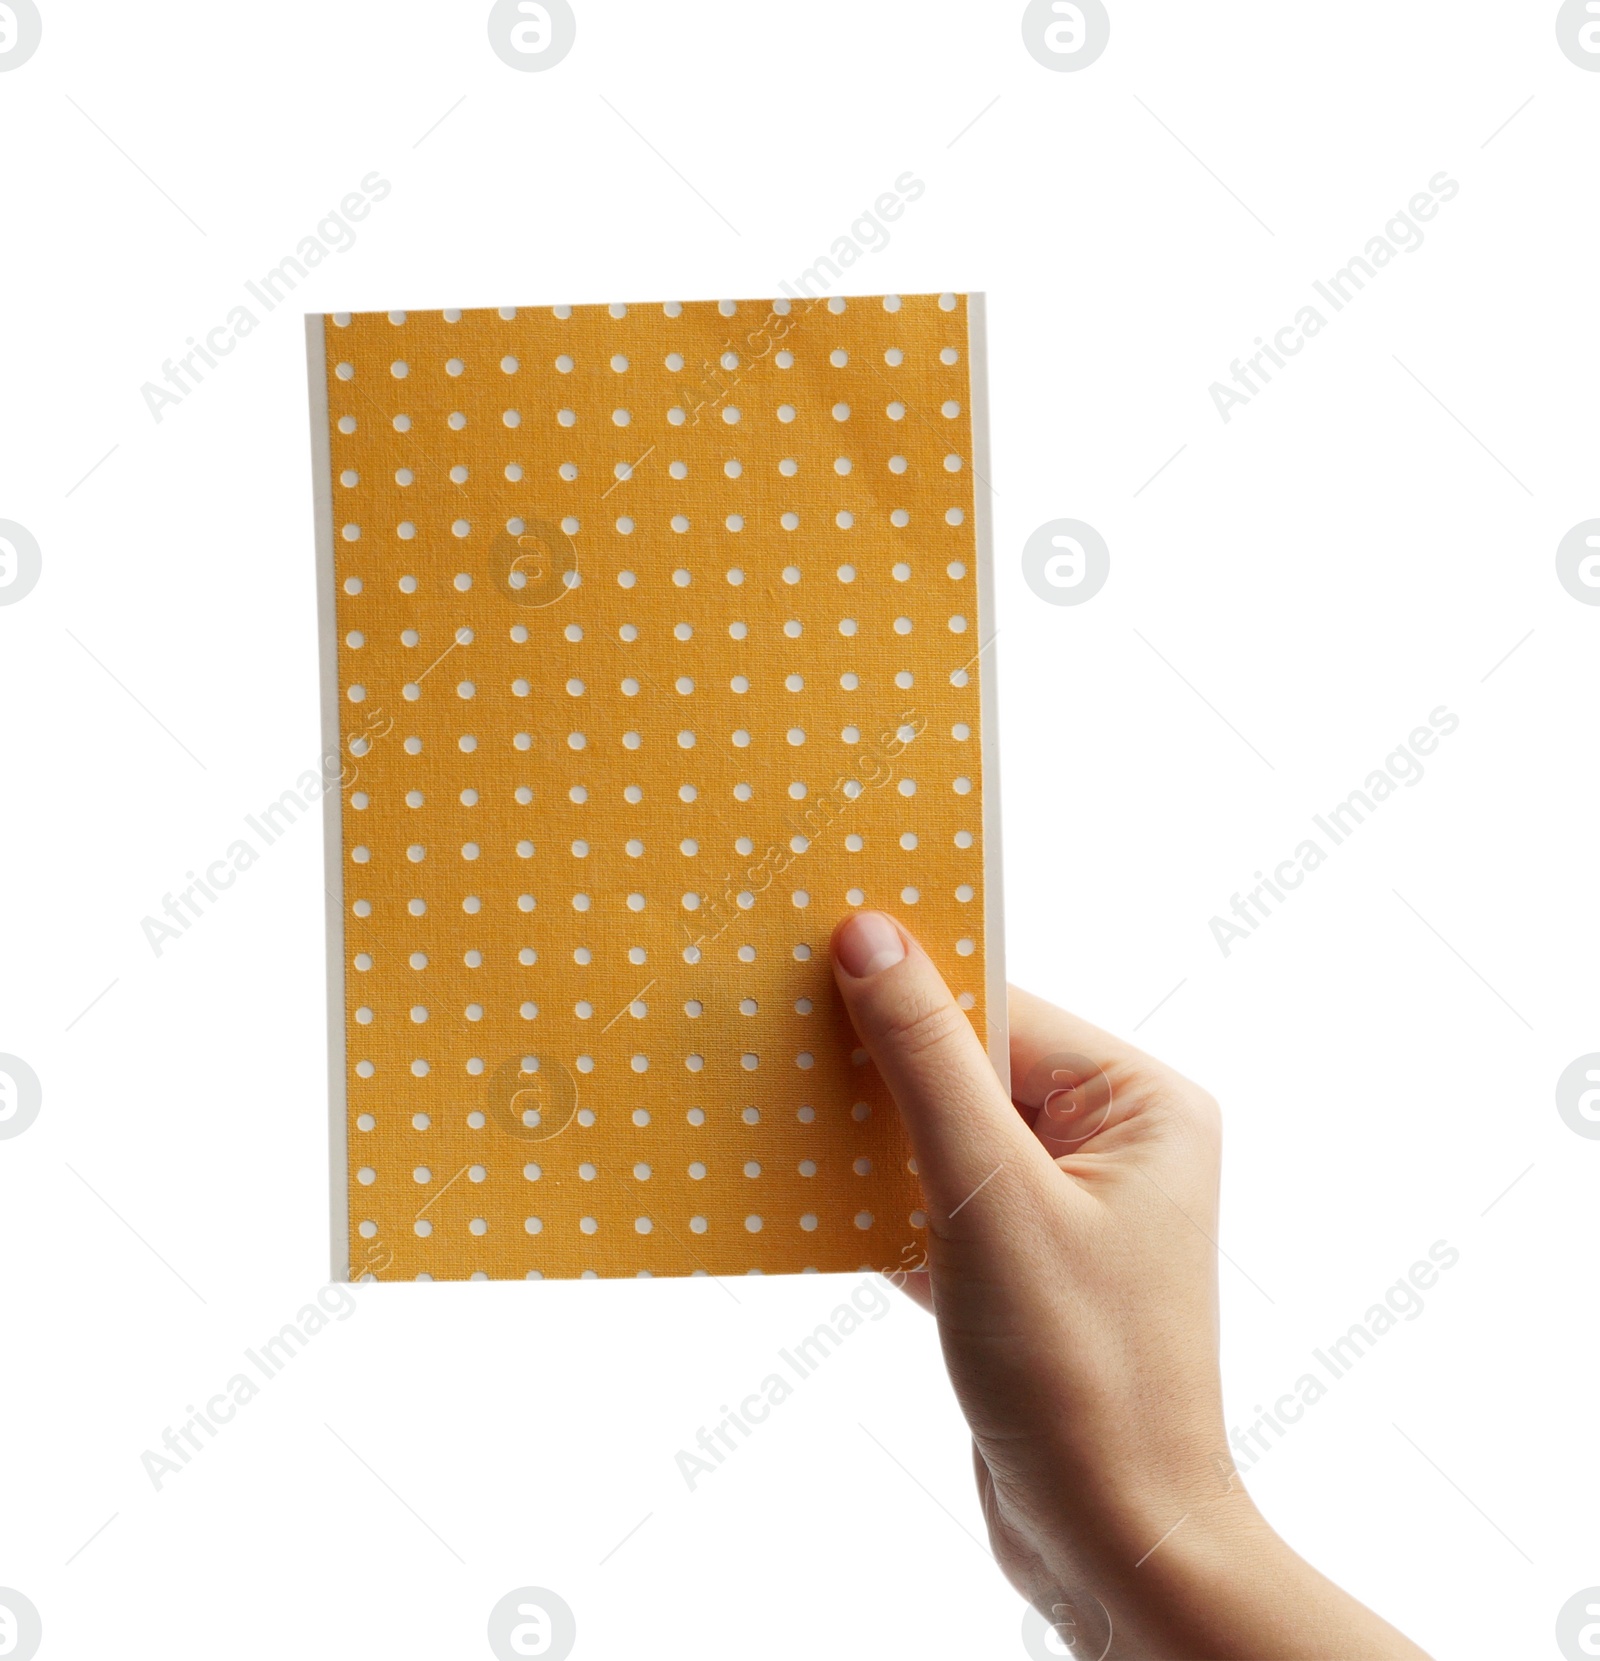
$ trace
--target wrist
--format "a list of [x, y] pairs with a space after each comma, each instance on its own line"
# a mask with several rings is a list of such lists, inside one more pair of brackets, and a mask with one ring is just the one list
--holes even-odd
[[[1001, 1458], [993, 1445], [981, 1447], [993, 1484], [992, 1533], [1012, 1550], [1006, 1552], [1013, 1581], [1062, 1636], [1074, 1635], [1074, 1656], [1167, 1655], [1167, 1649], [1125, 1649], [1130, 1626], [1166, 1628], [1165, 1608], [1182, 1608], [1196, 1585], [1234, 1572], [1233, 1566], [1258, 1561], [1281, 1543], [1260, 1515], [1226, 1455], [1214, 1462], [1201, 1451], [1205, 1438], [1174, 1438], [1158, 1450], [1145, 1443], [1136, 1451], [1126, 1434], [1068, 1438], [1051, 1449], [1036, 1442], [1023, 1457]], [[1112, 1631], [1122, 1635], [1114, 1649], [1103, 1649]]]
[[[1290, 1645], [1281, 1616], [1297, 1604], [1292, 1555], [1242, 1492], [1195, 1512], [1181, 1513], [1135, 1552], [1120, 1532], [1108, 1532], [1079, 1550], [1068, 1550], [1058, 1570], [1047, 1570], [1048, 1589], [1030, 1589], [1030, 1600], [1075, 1655], [1094, 1661], [1203, 1661], [1287, 1661], [1301, 1653]], [[1272, 1634], [1263, 1648], [1252, 1642], [1261, 1633]]]
[[1056, 1589], [1030, 1598], [1048, 1622], [1075, 1645], [1069, 1653], [1107, 1661], [1321, 1661], [1336, 1653], [1347, 1661], [1428, 1661], [1421, 1650], [1303, 1560], [1271, 1527], [1236, 1480], [1231, 1489], [1179, 1514], [1135, 1552], [1121, 1532], [1108, 1532], [1090, 1549], [1073, 1552]]
[[1273, 1647], [1261, 1652], [1245, 1647], [1244, 1633], [1260, 1631], [1264, 1620], [1276, 1632], [1277, 1622], [1267, 1619], [1269, 1603], [1293, 1601], [1297, 1568], [1304, 1567], [1262, 1516], [1236, 1479], [1233, 1488], [1173, 1517], [1163, 1533], [1146, 1534], [1147, 1542], [1131, 1560], [1126, 1553], [1110, 1572], [1112, 1595], [1121, 1607], [1125, 1637], [1135, 1628], [1148, 1648], [1127, 1647], [1126, 1654], [1168, 1657], [1236, 1657], [1238, 1661], [1260, 1653], [1285, 1661], [1294, 1653], [1277, 1633]]
[[1224, 1552], [1258, 1552], [1276, 1537], [1255, 1506], [1221, 1437], [1209, 1433], [1209, 1416], [1201, 1407], [1186, 1416], [1175, 1402], [1159, 1429], [1118, 1425], [1087, 1438], [1077, 1433], [1044, 1452], [1043, 1464], [1055, 1473], [1055, 1481], [1034, 1487], [1034, 1495], [1047, 1494], [1044, 1517], [1035, 1516], [1035, 1532], [1060, 1545], [1062, 1559], [1095, 1571], [1114, 1587], [1137, 1577], [1147, 1581], [1160, 1577], [1162, 1556], [1180, 1563], [1197, 1554], [1208, 1559]]

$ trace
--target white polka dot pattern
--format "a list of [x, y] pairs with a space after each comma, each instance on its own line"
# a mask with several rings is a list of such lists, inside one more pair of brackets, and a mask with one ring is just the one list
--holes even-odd
[[385, 1279], [776, 1272], [894, 1267], [916, 1248], [927, 1222], [896, 1114], [839, 1008], [827, 961], [828, 932], [852, 907], [884, 907], [914, 927], [983, 1031], [986, 983], [981, 648], [993, 625], [980, 615], [964, 296], [333, 315], [324, 325], [339, 739], [344, 752], [340, 869], [351, 1272]]

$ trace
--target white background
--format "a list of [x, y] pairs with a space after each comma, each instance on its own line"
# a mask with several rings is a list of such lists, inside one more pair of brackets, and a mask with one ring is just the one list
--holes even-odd
[[[137, 7], [45, 0], [43, 47], [0, 85], [0, 512], [39, 538], [43, 578], [1, 616], [0, 1043], [42, 1076], [42, 1115], [0, 1150], [0, 1578], [40, 1607], [46, 1657], [485, 1656], [488, 1609], [517, 1585], [553, 1587], [577, 1612], [579, 1656], [1021, 1655], [1020, 1605], [984, 1551], [966, 1444], [929, 1320], [898, 1298], [693, 1494], [672, 1458], [848, 1292], [852, 1280], [375, 1286], [159, 1493], [139, 1458], [317, 1292], [327, 1260], [321, 830], [297, 827], [158, 960], [139, 924], [317, 759], [320, 730], [302, 311], [767, 294], [813, 262], [908, 168], [928, 189], [838, 292], [989, 291], [1010, 978], [1137, 1039], [1217, 1093], [1227, 1114], [1222, 1289], [1229, 1424], [1280, 1395], [1438, 1239], [1460, 1263], [1249, 1475], [1263, 1509], [1299, 1549], [1442, 1657], [1553, 1656], [1556, 1610], [1600, 1574], [1595, 1532], [1595, 1144], [1561, 1122], [1553, 1086], [1573, 1058], [1596, 1049], [1595, 664], [1600, 615], [1557, 585], [1555, 544], [1597, 509], [1594, 159], [1600, 84], [1557, 50], [1554, 1], [1337, 6], [1113, 0], [1110, 50], [1081, 73], [1050, 73], [1024, 51], [1019, 5], [580, 2], [576, 49], [548, 74], [517, 74], [489, 51], [483, 3]], [[338, 255], [158, 425], [139, 392], [373, 169], [394, 188]], [[1441, 704], [1461, 728], [1271, 920], [1224, 959], [1207, 924]], [[1223, 424], [1207, 391], [1443, 169], [1460, 194], [1262, 395]], [[1087, 519], [1111, 545], [1111, 580], [1086, 606], [1046, 606], [1021, 581], [1027, 534], [1060, 516]]]

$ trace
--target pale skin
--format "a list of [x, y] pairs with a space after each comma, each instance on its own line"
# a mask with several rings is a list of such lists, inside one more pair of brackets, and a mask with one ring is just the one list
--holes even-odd
[[834, 932], [834, 977], [860, 1038], [897, 1103], [912, 1144], [928, 1210], [927, 1268], [896, 1279], [936, 1317], [949, 1376], [972, 1433], [976, 1475], [993, 1552], [1011, 1582], [1090, 1661], [1426, 1661], [1423, 1650], [1300, 1558], [1262, 1518], [1232, 1467], [1220, 1392], [1216, 1245], [1221, 1138], [1218, 1104], [1202, 1089], [1131, 1045], [1019, 989], [1009, 995], [1012, 1098], [1003, 1090], [975, 1032], [931, 961], [904, 927], [883, 913], [855, 913]]

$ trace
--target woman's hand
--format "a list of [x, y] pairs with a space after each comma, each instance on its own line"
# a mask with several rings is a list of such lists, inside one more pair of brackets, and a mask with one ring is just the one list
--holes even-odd
[[861, 1040], [897, 1102], [914, 1148], [929, 1219], [928, 1269], [907, 1277], [907, 1289], [936, 1315], [948, 1370], [973, 1436], [978, 1483], [994, 1551], [1005, 1573], [1071, 1646], [1071, 1655], [1282, 1661], [1329, 1657], [1418, 1659], [1423, 1652], [1297, 1557], [1264, 1523], [1234, 1470], [1224, 1428], [1219, 1377], [1215, 1246], [1221, 1142], [1219, 1109], [1204, 1091], [1135, 1048], [1021, 991], [1010, 994], [1012, 1099], [1008, 1100], [973, 1029], [932, 963], [904, 928], [882, 913], [855, 913], [834, 933], [834, 976]]

